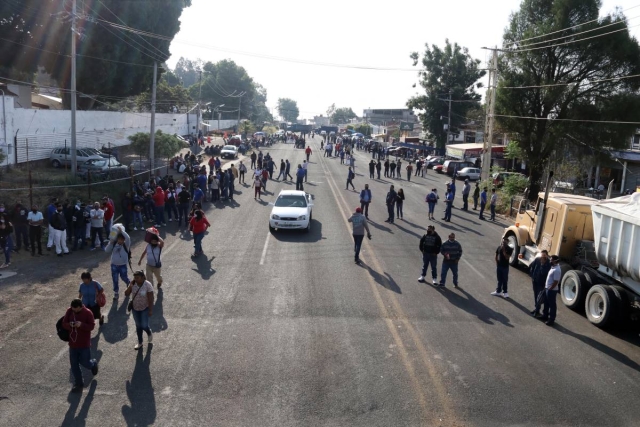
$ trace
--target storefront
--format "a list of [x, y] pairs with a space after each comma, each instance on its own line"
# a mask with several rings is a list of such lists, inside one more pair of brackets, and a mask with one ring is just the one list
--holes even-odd
[[[468, 144], [451, 144], [446, 147], [446, 156], [452, 158], [462, 160], [474, 161], [482, 156], [482, 152], [485, 146], [481, 143], [470, 143]], [[495, 160], [504, 161], [504, 146], [492, 146], [492, 159], [496, 164]]]

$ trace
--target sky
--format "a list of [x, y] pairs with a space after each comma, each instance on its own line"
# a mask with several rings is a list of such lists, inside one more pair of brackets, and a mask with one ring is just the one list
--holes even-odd
[[[365, 108], [405, 108], [406, 101], [419, 91], [417, 70], [409, 56], [411, 52], [424, 53], [425, 44], [443, 46], [446, 39], [468, 48], [471, 55], [485, 64], [490, 54], [481, 47], [500, 46], [504, 29], [508, 24], [510, 14], [518, 9], [521, 0], [459, 0], [437, 1], [397, 0], [391, 3], [378, 3], [360, 0], [325, 0], [321, 2], [305, 2], [285, 0], [236, 0], [232, 2], [215, 2], [211, 0], [192, 0], [192, 5], [184, 10], [181, 19], [181, 29], [172, 42], [168, 64], [173, 68], [180, 57], [214, 62], [229, 58], [244, 67], [252, 78], [267, 89], [267, 104], [275, 115], [278, 97], [297, 100], [301, 119], [326, 113], [329, 106], [335, 103], [336, 107], [351, 107], [359, 117]], [[602, 0], [601, 15], [619, 7], [626, 12], [630, 27], [640, 24], [640, 0]], [[396, 70], [376, 70], [344, 67], [391, 68]], [[301, 63], [271, 59], [275, 57], [305, 62]], [[630, 28], [637, 39], [640, 28]], [[317, 63], [341, 65], [326, 66]], [[224, 88], [231, 92], [235, 88]]]

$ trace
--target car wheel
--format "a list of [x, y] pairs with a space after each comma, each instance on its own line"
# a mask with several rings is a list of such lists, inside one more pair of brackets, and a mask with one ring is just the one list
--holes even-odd
[[52, 165], [54, 168], [58, 168], [62, 166], [61, 165], [60, 161], [56, 159], [52, 161]]
[[518, 241], [516, 236], [513, 232], [509, 232], [506, 237], [508, 238], [509, 246], [513, 248], [513, 251], [509, 259], [509, 264], [512, 266], [517, 266], [519, 263], [520, 246], [518, 245]]
[[274, 233], [276, 229], [269, 224], [269, 231], [272, 233]]

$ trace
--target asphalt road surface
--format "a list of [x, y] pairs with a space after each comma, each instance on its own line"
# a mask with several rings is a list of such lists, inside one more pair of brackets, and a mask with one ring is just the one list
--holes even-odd
[[[86, 388], [82, 394], [72, 394], [66, 344], [56, 337], [54, 325], [76, 294], [80, 273], [88, 268], [112, 295], [107, 254], [92, 252], [75, 253], [59, 262], [53, 256], [21, 264], [18, 275], [0, 281], [0, 426], [147, 426], [393, 426], [638, 425], [640, 418], [640, 354], [636, 332], [602, 332], [560, 304], [556, 327], [550, 328], [529, 316], [534, 299], [527, 274], [511, 268], [508, 300], [488, 295], [495, 288], [494, 253], [507, 219], [491, 223], [480, 221], [475, 213], [454, 209], [452, 223], [434, 222], [443, 240], [452, 229], [465, 250], [460, 266], [460, 289], [438, 288], [417, 282], [422, 264], [417, 242], [428, 224], [424, 197], [431, 186], [444, 190], [444, 177], [429, 173], [426, 178], [369, 180], [366, 153], [357, 151], [355, 186], [359, 190], [368, 182], [374, 192], [369, 221], [374, 239], [364, 241], [361, 266], [354, 265], [351, 231], [346, 219], [358, 204], [358, 192], [345, 190], [347, 168], [336, 158], [323, 158], [316, 137], [306, 189], [315, 200], [311, 232], [268, 231], [269, 203], [281, 189], [295, 188], [293, 184], [270, 181], [263, 202], [254, 201], [251, 186], [237, 186], [236, 202], [207, 209], [212, 226], [203, 242], [205, 256], [192, 260], [192, 238], [172, 224], [160, 230], [167, 243], [163, 255], [164, 284], [151, 321], [155, 343], [136, 353], [134, 321], [126, 314], [127, 299], [106, 306], [107, 323], [93, 334], [93, 354], [100, 362], [100, 373], [94, 378], [85, 370]], [[404, 219], [387, 225], [384, 198], [390, 182], [405, 190]], [[294, 166], [303, 161], [304, 152], [279, 143], [268, 150], [276, 160], [288, 157]], [[134, 233], [133, 257], [136, 261], [142, 250], [142, 232]]]

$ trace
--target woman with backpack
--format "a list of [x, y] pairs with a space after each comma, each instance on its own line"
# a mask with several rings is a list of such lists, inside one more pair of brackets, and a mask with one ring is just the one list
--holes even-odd
[[93, 313], [94, 319], [99, 319], [99, 325], [103, 325], [104, 321], [104, 315], [101, 315], [100, 308], [106, 304], [106, 299], [102, 285], [98, 282], [92, 279], [91, 273], [87, 272], [83, 272], [81, 275], [81, 283], [79, 287], [79, 299], [81, 299], [84, 306], [88, 308]]
[[397, 193], [396, 200], [396, 209], [397, 211], [396, 216], [399, 220], [403, 218], [403, 203], [405, 199], [405, 197], [403, 189], [399, 189]]
[[435, 205], [437, 204], [438, 198], [437, 191], [435, 188], [427, 195], [426, 200], [427, 204], [428, 202], [428, 219], [435, 220], [434, 215]]

